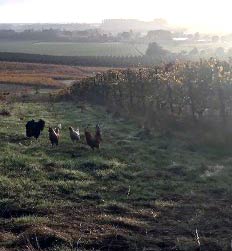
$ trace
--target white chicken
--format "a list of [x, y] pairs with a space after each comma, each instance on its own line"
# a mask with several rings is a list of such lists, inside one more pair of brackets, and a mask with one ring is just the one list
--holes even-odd
[[80, 141], [80, 133], [78, 127], [75, 131], [73, 128], [74, 127], [69, 127], [70, 135], [70, 137], [73, 143], [76, 142]]

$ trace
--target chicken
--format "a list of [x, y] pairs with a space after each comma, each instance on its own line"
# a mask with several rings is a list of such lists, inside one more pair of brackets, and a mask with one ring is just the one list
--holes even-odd
[[52, 146], [54, 145], [58, 146], [60, 134], [60, 129], [58, 128], [52, 129], [54, 128], [49, 127], [49, 138], [52, 145]]
[[73, 143], [74, 142], [76, 141], [76, 142], [80, 141], [80, 133], [78, 127], [75, 131], [73, 128], [74, 127], [69, 127], [70, 135], [70, 137]]
[[92, 149], [93, 151], [95, 147], [96, 148], [98, 149], [100, 148], [100, 144], [102, 140], [100, 127], [97, 124], [96, 128], [96, 132], [94, 138], [87, 128], [85, 130], [85, 134], [86, 142]]
[[95, 139], [97, 139], [101, 142], [102, 141], [102, 137], [101, 130], [99, 124], [97, 124], [96, 127]]
[[39, 138], [41, 131], [43, 131], [43, 130], [45, 126], [45, 121], [41, 119], [37, 122], [33, 121], [35, 120], [28, 121], [25, 127], [26, 127], [26, 136], [29, 137], [33, 137], [37, 139]]

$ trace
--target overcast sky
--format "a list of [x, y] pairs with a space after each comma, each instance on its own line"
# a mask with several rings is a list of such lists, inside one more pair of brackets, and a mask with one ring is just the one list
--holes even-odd
[[171, 24], [186, 26], [191, 26], [198, 30], [208, 29], [208, 31], [232, 31], [232, 0], [161, 0], [140, 0], [142, 1], [134, 0], [0, 0], [0, 22], [3, 23], [15, 22], [19, 23], [36, 22], [57, 22], [61, 23], [80, 22], [99, 22], [103, 19], [112, 18], [134, 18], [144, 20], [152, 20], [156, 18], [166, 18]]

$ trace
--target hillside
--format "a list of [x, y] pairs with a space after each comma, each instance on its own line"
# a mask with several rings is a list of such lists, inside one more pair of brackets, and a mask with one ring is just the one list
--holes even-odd
[[[87, 105], [83, 107], [71, 102], [54, 104], [46, 103], [12, 103], [6, 107], [12, 114], [8, 117], [1, 117], [0, 138], [1, 142], [0, 169], [0, 250], [8, 250], [68, 250], [99, 250], [199, 250], [196, 235], [196, 228], [199, 235], [202, 250], [230, 250], [232, 220], [231, 211], [231, 150], [192, 145], [181, 133], [178, 138], [173, 134], [162, 134], [154, 131], [149, 138], [133, 121], [113, 117], [102, 108]], [[85, 144], [82, 136], [83, 144], [73, 145], [69, 139], [68, 126], [80, 127], [82, 133], [85, 126], [90, 123], [93, 129], [96, 123], [103, 124], [103, 143], [100, 151], [91, 151]], [[38, 141], [26, 139], [24, 127], [27, 120], [32, 118], [44, 118], [47, 126], [42, 136]], [[51, 148], [48, 142], [48, 134], [47, 129], [49, 125], [55, 126], [61, 122], [63, 128], [60, 144], [57, 148]]]

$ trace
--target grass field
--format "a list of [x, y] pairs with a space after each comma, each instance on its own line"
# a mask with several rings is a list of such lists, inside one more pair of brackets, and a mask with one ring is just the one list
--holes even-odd
[[146, 44], [139, 44], [117, 43], [79, 43], [47, 42], [37, 42], [33, 41], [29, 42], [25, 41], [26, 42], [14, 41], [16, 42], [9, 41], [5, 42], [0, 40], [0, 52], [16, 52], [21, 53], [40, 54], [44, 55], [65, 56], [118, 56], [116, 57], [123, 56], [140, 56], [146, 52], [147, 46]]
[[[171, 135], [155, 133], [148, 138], [132, 121], [112, 117], [101, 108], [87, 105], [85, 111], [81, 112], [80, 106], [72, 102], [50, 104], [51, 103], [13, 103], [4, 108], [10, 110], [11, 116], [1, 118], [0, 137], [0, 250], [40, 250], [44, 249], [69, 251], [82, 250], [199, 250], [196, 238], [196, 228], [198, 232], [202, 250], [209, 251], [230, 250], [232, 221], [231, 208], [232, 193], [231, 188], [232, 165], [231, 150], [224, 151], [219, 148], [196, 147], [188, 141]], [[82, 133], [85, 126], [90, 123], [92, 127], [99, 122], [103, 125], [103, 142], [101, 150], [93, 152], [83, 143], [73, 145], [69, 140], [68, 126], [79, 126]], [[44, 118], [47, 125], [39, 141], [25, 139], [24, 126], [27, 120], [33, 118]], [[55, 126], [60, 123], [63, 127], [60, 144], [56, 149], [49, 146], [47, 129], [49, 125]]]

